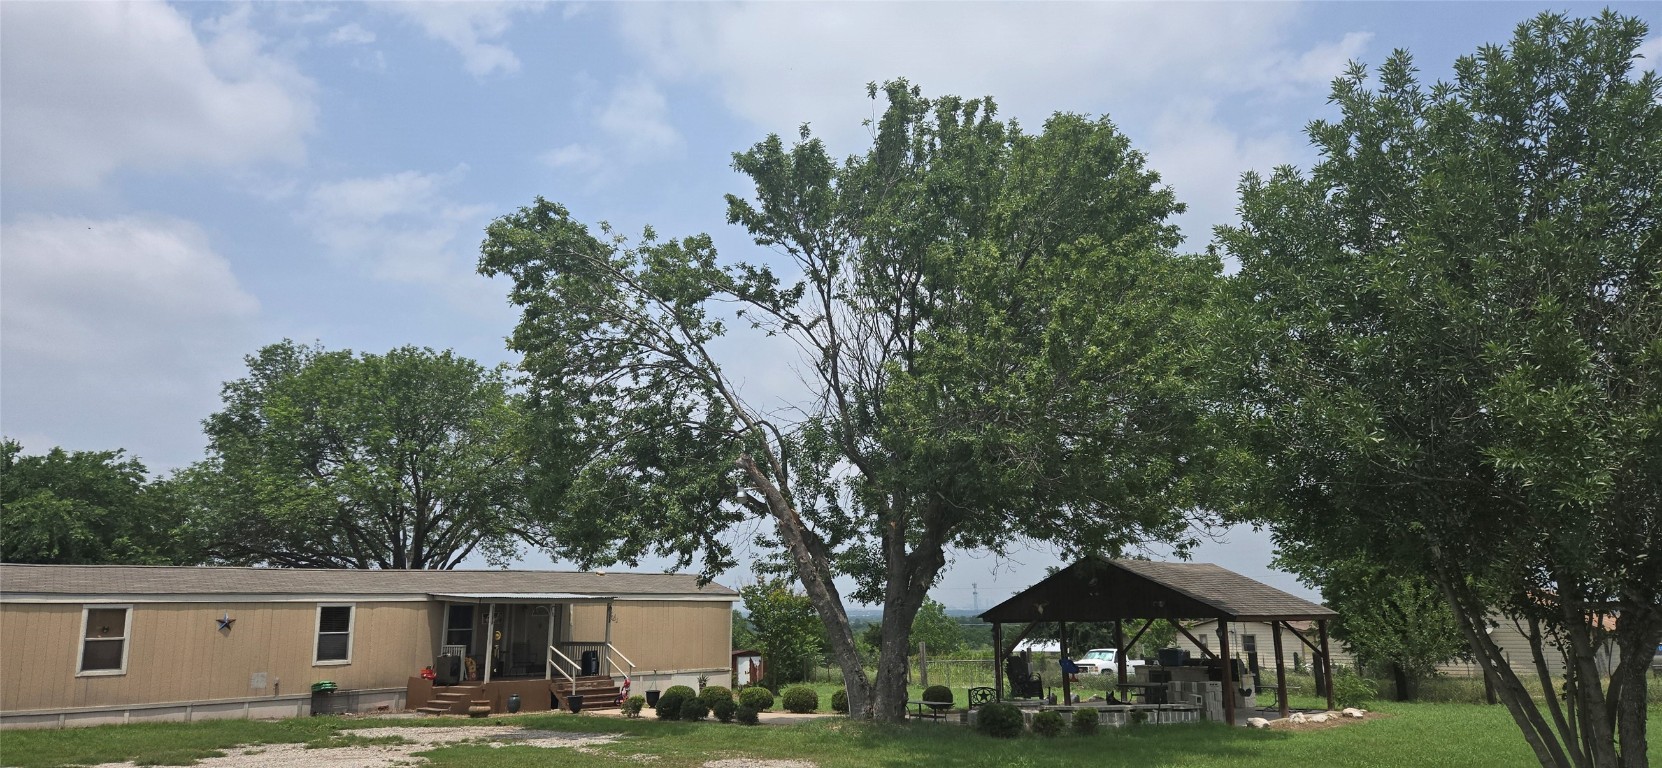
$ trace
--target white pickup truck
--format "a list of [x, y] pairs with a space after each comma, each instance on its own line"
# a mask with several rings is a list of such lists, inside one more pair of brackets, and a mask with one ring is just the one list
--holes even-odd
[[[1118, 667], [1116, 650], [1108, 648], [1089, 649], [1082, 657], [1074, 660], [1079, 669], [1081, 674], [1117, 674]], [[1127, 669], [1143, 665], [1144, 661], [1140, 659], [1127, 659]]]

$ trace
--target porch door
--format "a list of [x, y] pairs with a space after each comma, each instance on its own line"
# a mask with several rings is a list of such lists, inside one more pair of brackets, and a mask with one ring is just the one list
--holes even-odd
[[549, 627], [552, 619], [550, 605], [507, 605], [509, 621], [504, 625], [504, 633], [507, 674], [518, 676], [543, 676], [546, 663]]

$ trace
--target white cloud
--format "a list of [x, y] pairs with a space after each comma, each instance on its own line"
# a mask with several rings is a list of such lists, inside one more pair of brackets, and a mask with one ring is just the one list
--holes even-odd
[[1648, 71], [1655, 71], [1662, 75], [1662, 30], [1653, 29], [1653, 34], [1639, 46], [1636, 53], [1643, 58], [1636, 62], [1634, 68], [1636, 74]]
[[1236, 222], [1237, 188], [1240, 174], [1247, 170], [1267, 171], [1278, 165], [1292, 163], [1309, 155], [1308, 144], [1293, 134], [1281, 133], [1247, 137], [1226, 127], [1216, 114], [1214, 102], [1202, 99], [1191, 101], [1170, 101], [1153, 121], [1148, 140], [1142, 142], [1150, 163], [1190, 210], [1176, 218], [1193, 250], [1211, 240], [1211, 226]]
[[337, 28], [331, 32], [327, 39], [328, 43], [340, 45], [361, 45], [373, 43], [377, 39], [375, 34], [355, 22]]
[[294, 162], [304, 157], [304, 138], [315, 122], [314, 86], [289, 63], [268, 53], [265, 41], [248, 27], [246, 5], [204, 25], [201, 37], [181, 13], [162, 3], [1, 3], [0, 102], [3, 106], [5, 181], [31, 186], [92, 187], [114, 172], [125, 169], [165, 170], [181, 167], [239, 167], [270, 160]]
[[538, 10], [539, 6], [520, 3], [494, 2], [404, 2], [384, 6], [420, 26], [427, 36], [447, 44], [462, 57], [465, 70], [477, 77], [483, 77], [499, 71], [504, 74], [516, 72], [521, 68], [519, 58], [500, 40], [512, 26], [512, 16], [516, 13]]
[[[601, 184], [613, 178], [621, 168], [661, 158], [683, 146], [685, 140], [671, 123], [667, 99], [661, 90], [646, 77], [636, 76], [620, 83], [602, 106], [593, 112], [592, 121], [598, 135], [595, 141], [588, 143], [568, 143], [542, 154], [539, 159], [550, 167], [588, 177], [591, 184]], [[580, 77], [580, 89], [586, 92], [592, 89], [592, 83]]]
[[[377, 279], [437, 287], [462, 304], [480, 299], [489, 282], [475, 274], [477, 237], [491, 218], [488, 207], [452, 201], [447, 190], [467, 173], [465, 165], [443, 175], [409, 171], [372, 177], [353, 178], [318, 185], [308, 194], [300, 219], [335, 258], [362, 267]], [[490, 299], [500, 304], [500, 292], [490, 288]]]
[[4, 257], [4, 281], [0, 285], [0, 390], [6, 433], [39, 435], [40, 451], [56, 443], [85, 449], [126, 447], [168, 467], [191, 460], [202, 443], [177, 427], [207, 416], [216, 403], [218, 383], [236, 371], [241, 355], [252, 349], [259, 302], [240, 286], [227, 261], [214, 250], [206, 233], [190, 222], [172, 218], [132, 217], [98, 219], [63, 216], [25, 216], [0, 228], [0, 251]]
[[550, 167], [575, 171], [584, 174], [593, 174], [599, 172], [604, 165], [604, 159], [600, 153], [582, 144], [568, 144], [542, 154], [539, 159]]
[[1292, 4], [979, 3], [947, 6], [929, 3], [617, 5], [619, 31], [651, 75], [668, 88], [711, 90], [731, 111], [763, 130], [789, 136], [806, 121], [836, 155], [864, 148], [871, 134], [861, 121], [876, 117], [881, 105], [865, 98], [863, 85], [905, 76], [930, 95], [994, 96], [1003, 114], [1034, 128], [1055, 111], [1108, 115], [1150, 153], [1151, 161], [1196, 212], [1182, 218], [1191, 242], [1205, 242], [1211, 225], [1229, 216], [1238, 175], [1246, 169], [1293, 160], [1275, 153], [1302, 145], [1296, 123], [1253, 120], [1250, 115], [1317, 98], [1349, 58], [1362, 54], [1372, 37], [1361, 31], [1312, 46], [1289, 43], [1300, 9]]

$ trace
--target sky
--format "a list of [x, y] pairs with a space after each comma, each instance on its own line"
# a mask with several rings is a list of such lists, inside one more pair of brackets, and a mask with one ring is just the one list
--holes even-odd
[[[1376, 66], [1395, 48], [1410, 49], [1426, 81], [1446, 77], [1455, 58], [1509, 38], [1516, 24], [1547, 9], [1591, 16], [1604, 5], [1513, 3], [425, 3], [0, 2], [0, 430], [30, 452], [123, 449], [163, 473], [203, 457], [202, 420], [219, 408], [220, 385], [245, 373], [244, 356], [282, 338], [375, 353], [408, 344], [450, 350], [488, 364], [515, 361], [503, 342], [517, 320], [504, 284], [474, 273], [484, 226], [541, 196], [566, 204], [577, 217], [635, 233], [648, 224], [667, 237], [708, 231], [726, 258], [765, 260], [740, 229], [725, 224], [723, 194], [749, 192], [730, 157], [775, 132], [790, 138], [805, 123], [839, 155], [863, 151], [878, 104], [867, 98], [865, 84], [905, 76], [930, 95], [993, 96], [1002, 114], [1035, 128], [1056, 111], [1110, 116], [1190, 209], [1177, 219], [1191, 251], [1205, 248], [1214, 226], [1231, 222], [1241, 173], [1314, 162], [1303, 126], [1329, 114], [1327, 86], [1352, 60]], [[953, 608], [988, 607], [1039, 579], [1059, 555], [1041, 546], [1004, 558], [960, 551], [932, 596]], [[795, 378], [778, 348], [739, 333], [721, 345], [725, 364], [756, 403], [790, 402]], [[1268, 568], [1274, 550], [1265, 534], [1238, 527], [1203, 545], [1194, 556], [1309, 597], [1293, 577]], [[1662, 4], [1611, 4], [1662, 31]], [[1662, 56], [1656, 32], [1644, 43], [1645, 69]], [[528, 552], [523, 568], [566, 567]], [[751, 578], [739, 570], [719, 579], [732, 586]]]

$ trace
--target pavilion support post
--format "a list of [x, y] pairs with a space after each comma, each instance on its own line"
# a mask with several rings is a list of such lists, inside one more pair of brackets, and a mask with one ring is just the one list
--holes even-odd
[[1236, 683], [1234, 679], [1233, 660], [1230, 652], [1228, 626], [1227, 621], [1221, 618], [1218, 622], [1218, 633], [1220, 644], [1220, 658], [1222, 665], [1222, 699], [1225, 723], [1233, 727], [1236, 723], [1235, 717]]
[[1063, 698], [1062, 703], [1067, 706], [1072, 704], [1071, 684], [1070, 680], [1072, 676], [1065, 665], [1071, 662], [1071, 658], [1068, 645], [1067, 624], [1059, 621], [1060, 654], [1063, 664], [1063, 668], [1061, 672], [1062, 680]]
[[1318, 628], [1321, 650], [1321, 663], [1323, 667], [1328, 710], [1333, 710], [1335, 706], [1328, 628], [1328, 620], [1318, 620]]
[[1123, 620], [1115, 619], [1115, 639], [1118, 681], [1122, 686], [1127, 683], [1127, 664]]
[[488, 611], [486, 639], [485, 669], [483, 676], [483, 681], [487, 686], [491, 680], [491, 670], [493, 662], [493, 653], [495, 645], [495, 617], [496, 603], [490, 603]]
[[1277, 698], [1280, 717], [1285, 718], [1289, 716], [1289, 709], [1283, 655], [1282, 632], [1282, 621], [1272, 621], [1273, 650], [1275, 655], [1275, 662], [1277, 686]]
[[995, 679], [995, 701], [1002, 701], [1004, 694], [1004, 678], [1003, 674], [1004, 660], [1004, 651], [1002, 641], [1002, 624], [995, 622], [992, 626], [994, 655], [994, 666], [993, 675]]

